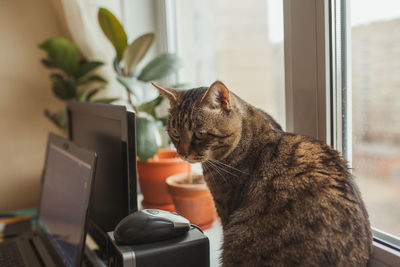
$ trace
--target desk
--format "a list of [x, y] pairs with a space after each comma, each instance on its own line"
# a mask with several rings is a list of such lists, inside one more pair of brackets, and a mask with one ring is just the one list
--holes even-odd
[[[210, 267], [218, 267], [220, 260], [219, 260], [221, 253], [221, 247], [223, 239], [222, 232], [222, 227], [219, 221], [214, 221], [213, 225], [208, 229], [203, 232], [209, 238], [210, 244]], [[29, 209], [23, 209], [5, 213], [0, 215], [0, 242], [1, 240], [1, 234], [4, 227], [4, 224], [1, 223], [1, 216], [9, 215], [20, 216], [31, 216], [33, 219], [33, 224], [35, 221], [37, 212], [36, 208], [31, 208]], [[87, 235], [86, 240], [86, 245], [90, 250], [94, 250], [98, 249], [98, 246], [90, 236], [91, 235]], [[143, 196], [138, 194], [138, 203], [141, 203]]]

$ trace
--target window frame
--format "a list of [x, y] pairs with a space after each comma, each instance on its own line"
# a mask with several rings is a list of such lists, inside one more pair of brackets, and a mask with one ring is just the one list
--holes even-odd
[[331, 135], [331, 117], [329, 116], [331, 107], [330, 95], [329, 91], [331, 79], [329, 70], [330, 64], [329, 52], [328, 33], [328, 27], [327, 6], [324, 1], [312, 0], [283, 0], [284, 18], [284, 40], [285, 76], [286, 120], [286, 130], [313, 137], [330, 145], [332, 144]]
[[[351, 124], [351, 51], [344, 48], [350, 47], [351, 35], [349, 20], [350, 14], [349, 1], [343, 0], [282, 0], [284, 12], [284, 55], [286, 118], [286, 130], [310, 136], [327, 143], [342, 153], [349, 163], [352, 155], [351, 144], [352, 129]], [[166, 51], [179, 54], [177, 30], [176, 5], [175, 0], [155, 1], [155, 14], [157, 14], [157, 32], [161, 39], [162, 48]], [[370, 266], [400, 266], [400, 242], [398, 238], [374, 228], [372, 228], [374, 248]], [[179, 72], [173, 79], [176, 84], [180, 82]]]
[[[155, 1], [155, 9], [157, 16], [157, 30], [159, 41], [161, 48], [161, 52], [165, 52], [177, 54], [178, 56], [180, 55], [178, 30], [177, 26], [178, 22], [177, 17], [177, 6], [175, 0], [165, 0], [161, 1]], [[163, 80], [166, 84], [179, 84], [183, 82], [179, 71], [172, 75], [171, 75]]]
[[[349, 21], [350, 13], [348, 1], [342, 0], [284, 0], [284, 41], [286, 96], [286, 118], [288, 131], [308, 135], [325, 142], [341, 152], [346, 159], [350, 160], [352, 155], [351, 144], [351, 72], [351, 51], [346, 49], [350, 44], [350, 28]], [[373, 239], [373, 252], [369, 266], [400, 266], [400, 239], [372, 227]]]

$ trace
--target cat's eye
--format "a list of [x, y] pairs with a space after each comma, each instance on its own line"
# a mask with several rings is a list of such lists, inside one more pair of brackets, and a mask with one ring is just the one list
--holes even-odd
[[197, 139], [203, 139], [207, 136], [207, 132], [201, 131], [195, 131], [194, 134]]
[[170, 128], [169, 133], [172, 138], [179, 139], [180, 136], [178, 131], [175, 129], [171, 129]]

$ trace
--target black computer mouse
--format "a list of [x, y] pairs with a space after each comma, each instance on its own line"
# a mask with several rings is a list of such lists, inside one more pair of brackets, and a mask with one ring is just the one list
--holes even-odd
[[118, 244], [123, 245], [130, 245], [148, 243], [164, 240], [179, 236], [185, 234], [190, 228], [190, 222], [185, 218], [175, 213], [154, 209], [145, 209], [145, 210], [134, 212], [123, 219], [119, 222], [114, 231], [114, 237]]

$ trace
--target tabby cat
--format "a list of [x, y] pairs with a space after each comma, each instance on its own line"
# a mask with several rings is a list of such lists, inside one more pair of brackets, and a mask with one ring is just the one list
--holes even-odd
[[161, 87], [154, 84], [170, 102], [167, 130], [180, 156], [190, 162], [201, 162], [206, 182], [213, 196], [217, 211], [223, 227], [222, 266], [366, 266], [372, 252], [372, 240], [368, 215], [362, 200], [345, 161], [338, 152], [323, 143], [306, 136], [284, 132], [280, 126], [271, 116], [247, 103], [228, 90], [222, 82], [216, 81], [208, 88], [197, 88], [186, 91]]

